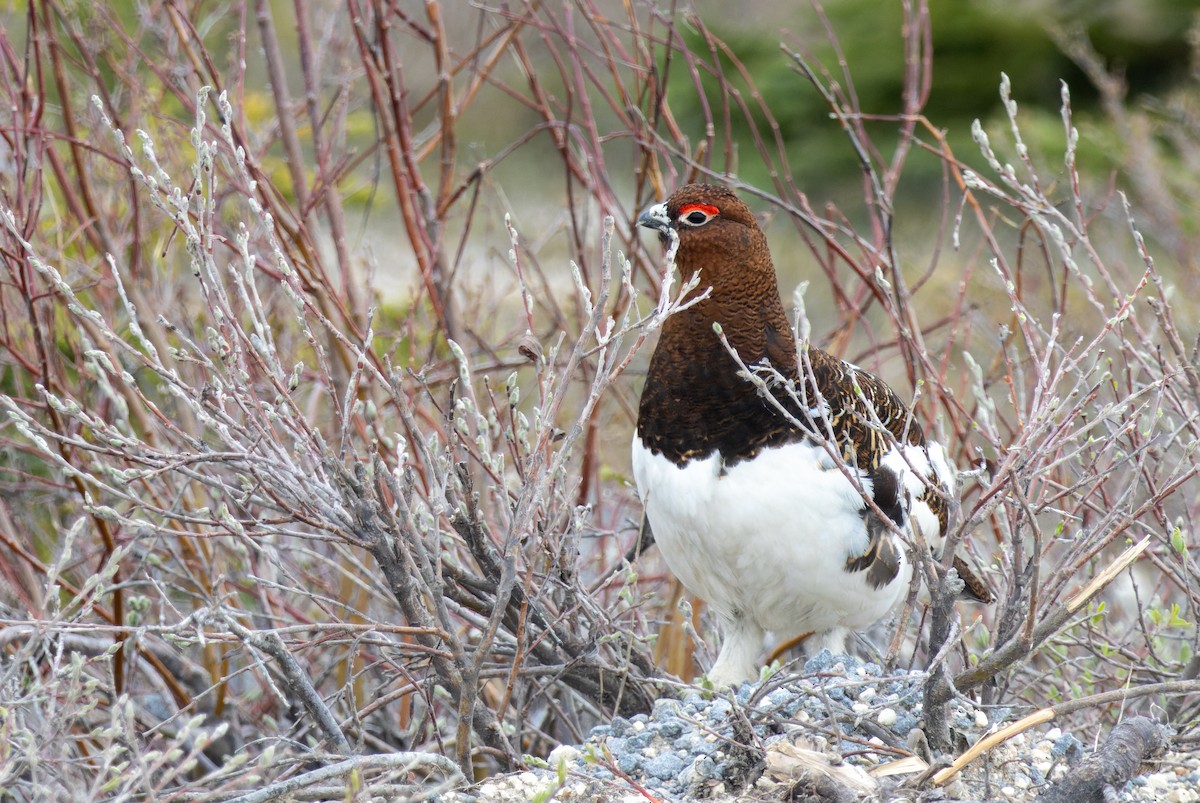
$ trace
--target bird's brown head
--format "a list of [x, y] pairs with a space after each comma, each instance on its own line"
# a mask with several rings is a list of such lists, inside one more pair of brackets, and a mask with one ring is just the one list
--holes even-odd
[[774, 280], [774, 272], [765, 238], [751, 210], [733, 192], [720, 186], [705, 184], [689, 184], [677, 190], [665, 201], [648, 208], [638, 218], [639, 225], [656, 230], [665, 245], [676, 235], [680, 239], [675, 261], [683, 276], [690, 276], [695, 270], [700, 272], [704, 283], [721, 283], [722, 279], [743, 279], [757, 272], [766, 271]]

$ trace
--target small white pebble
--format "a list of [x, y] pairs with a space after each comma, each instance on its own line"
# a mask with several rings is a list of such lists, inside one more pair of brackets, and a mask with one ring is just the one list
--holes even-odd
[[554, 748], [547, 757], [547, 762], [552, 770], [556, 771], [561, 764], [571, 765], [580, 757], [581, 753], [576, 747], [567, 744], [563, 744]]
[[865, 703], [861, 702], [857, 702], [852, 705], [852, 711], [856, 714], [860, 715], [866, 713], [870, 707]]
[[1045, 733], [1043, 738], [1051, 742], [1055, 742], [1062, 737], [1062, 734], [1061, 728], [1055, 727]]
[[642, 722], [638, 721], [632, 723], [632, 730], [639, 732], [645, 730], [646, 725]]
[[1170, 786], [1174, 779], [1167, 773], [1156, 773], [1146, 777], [1147, 785], [1150, 788], [1160, 792], [1166, 791]]
[[974, 719], [976, 728], [987, 728], [989, 724], [989, 720], [985, 712], [978, 710], [976, 710]]
[[878, 713], [877, 718], [878, 723], [883, 726], [889, 727], [895, 724], [898, 718], [895, 710], [889, 707], [883, 709]]
[[867, 686], [859, 695], [858, 698], [861, 702], [870, 702], [876, 695], [876, 689]]

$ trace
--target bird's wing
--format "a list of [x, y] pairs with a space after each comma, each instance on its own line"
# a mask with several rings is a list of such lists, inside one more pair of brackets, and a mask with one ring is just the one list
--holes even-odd
[[809, 347], [806, 352], [816, 389], [825, 402], [829, 425], [847, 460], [852, 460], [861, 470], [868, 471], [874, 469], [893, 446], [892, 440], [922, 447], [925, 442], [923, 432], [906, 405], [887, 384], [875, 376], [814, 347]]
[[[922, 502], [938, 521], [938, 532], [928, 534], [938, 543], [948, 530], [948, 494], [953, 493], [954, 481], [950, 467], [930, 458], [922, 429], [900, 397], [882, 380], [817, 348], [810, 347], [805, 351], [812, 378], [802, 384], [809, 385], [813, 380], [824, 402], [828, 425], [847, 462], [851, 462], [872, 479], [873, 501], [895, 524], [903, 526], [912, 502]], [[895, 540], [886, 537], [888, 526], [876, 515], [867, 515], [867, 525], [870, 538], [866, 552], [847, 560], [847, 569], [867, 572], [867, 579], [878, 587], [891, 581], [898, 573], [900, 564], [899, 546]], [[953, 565], [965, 585], [965, 596], [984, 602], [993, 601], [990, 590], [962, 558], [955, 556]], [[909, 501], [904, 491], [904, 476], [914, 469], [922, 475], [920, 491]], [[908, 466], [909, 447], [915, 447], [925, 455], [918, 465]], [[815, 424], [819, 429], [824, 425], [818, 419]]]

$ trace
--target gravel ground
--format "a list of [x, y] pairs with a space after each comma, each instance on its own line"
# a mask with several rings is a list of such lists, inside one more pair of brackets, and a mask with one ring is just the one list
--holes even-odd
[[[762, 801], [798, 799], [795, 779], [815, 766], [866, 801], [886, 792], [889, 800], [916, 799], [917, 792], [904, 793], [900, 785], [920, 774], [918, 769], [887, 776], [880, 767], [922, 751], [921, 733], [923, 673], [898, 671], [885, 675], [878, 665], [824, 652], [808, 660], [801, 675], [772, 677], [762, 684], [745, 684], [732, 693], [716, 694], [690, 689], [679, 699], [659, 699], [652, 713], [594, 728], [584, 745], [558, 747], [539, 768], [489, 779], [471, 790], [442, 796], [445, 803], [504, 803], [533, 800], [588, 801]], [[1045, 785], [1064, 776], [1087, 751], [1077, 738], [1052, 727], [1019, 734], [970, 766], [943, 790], [947, 799], [1031, 801]], [[1147, 773], [1126, 784], [1116, 799], [1129, 802], [1200, 803], [1200, 763], [1195, 756], [1169, 755]], [[987, 712], [965, 705], [953, 710], [952, 728], [963, 749], [1010, 716], [1006, 710]]]

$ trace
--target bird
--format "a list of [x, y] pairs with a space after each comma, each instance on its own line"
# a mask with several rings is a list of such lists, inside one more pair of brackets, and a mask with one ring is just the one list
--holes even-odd
[[[751, 209], [730, 190], [714, 184], [687, 184], [640, 214], [636, 223], [657, 232], [666, 247], [677, 238], [675, 265], [683, 278], [698, 275], [697, 299], [665, 318], [646, 373], [632, 445], [632, 469], [648, 529], [672, 573], [714, 612], [721, 629], [721, 647], [706, 677], [718, 688], [756, 679], [767, 633], [785, 641], [811, 634], [805, 649], [844, 653], [847, 635], [867, 628], [891, 612], [909, 587], [913, 569], [899, 531], [939, 547], [947, 529], [948, 501], [956, 491], [956, 477], [942, 445], [927, 438], [904, 401], [881, 379], [808, 343], [798, 343], [785, 312], [768, 243]], [[988, 587], [958, 558], [954, 560], [969, 597], [991, 602]]]

